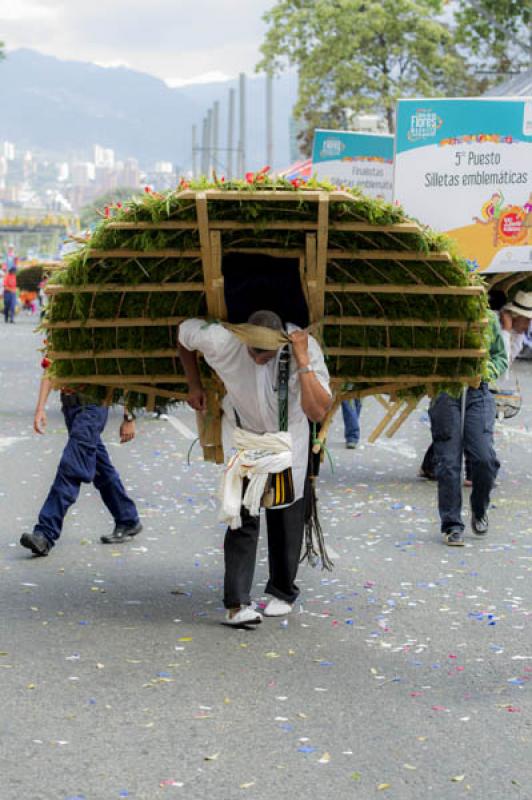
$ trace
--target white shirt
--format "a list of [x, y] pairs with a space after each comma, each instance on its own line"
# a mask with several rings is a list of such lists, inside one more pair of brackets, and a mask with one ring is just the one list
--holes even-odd
[[[278, 365], [281, 349], [273, 359], [263, 365], [256, 364], [247, 351], [247, 346], [220, 324], [208, 324], [204, 320], [192, 319], [181, 323], [179, 330], [179, 342], [189, 350], [200, 350], [207, 363], [221, 379], [227, 389], [222, 405], [224, 413], [223, 420], [224, 439], [232, 440], [232, 430], [236, 427], [235, 408], [239, 416], [242, 428], [255, 433], [278, 432]], [[292, 434], [293, 448], [293, 472], [295, 500], [302, 498], [308, 461], [309, 439], [308, 420], [301, 406], [301, 393], [299, 377], [295, 360], [291, 358], [288, 399], [288, 431]], [[313, 337], [309, 336], [309, 361], [319, 381], [330, 395], [328, 372], [320, 346]], [[288, 334], [298, 330], [297, 326], [287, 324]]]

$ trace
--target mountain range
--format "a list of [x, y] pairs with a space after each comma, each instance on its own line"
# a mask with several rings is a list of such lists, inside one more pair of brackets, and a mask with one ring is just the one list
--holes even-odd
[[[135, 157], [145, 169], [159, 160], [170, 161], [184, 171], [191, 167], [192, 125], [196, 124], [200, 136], [202, 119], [215, 100], [220, 100], [220, 147], [226, 147], [227, 110], [229, 88], [237, 88], [237, 80], [207, 84], [199, 83], [172, 89], [159, 78], [124, 67], [102, 67], [92, 63], [62, 60], [30, 49], [19, 49], [8, 53], [0, 68], [0, 139], [14, 142], [18, 148], [29, 149], [47, 157], [63, 160], [70, 158], [91, 159], [93, 144], [112, 148], [118, 158]], [[258, 169], [265, 165], [266, 155], [265, 128], [265, 77], [253, 75], [248, 77], [246, 94], [247, 110], [247, 169]], [[280, 168], [290, 163], [289, 121], [297, 90], [294, 74], [287, 74], [274, 81], [274, 163], [269, 166]]]

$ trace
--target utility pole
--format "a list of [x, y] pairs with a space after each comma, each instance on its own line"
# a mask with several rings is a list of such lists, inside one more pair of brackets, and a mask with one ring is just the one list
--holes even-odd
[[266, 165], [271, 167], [273, 164], [273, 77], [269, 72], [266, 77]]
[[231, 88], [229, 92], [228, 119], [227, 144], [227, 178], [230, 179], [233, 177], [233, 149], [234, 127], [235, 103], [235, 89]]

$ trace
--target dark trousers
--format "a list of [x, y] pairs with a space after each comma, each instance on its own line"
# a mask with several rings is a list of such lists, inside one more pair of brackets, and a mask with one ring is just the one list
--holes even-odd
[[3, 301], [4, 299], [4, 314], [5, 322], [14, 322], [15, 311], [16, 305], [16, 293], [8, 290], [4, 290]]
[[133, 525], [138, 522], [138, 514], [134, 503], [128, 496], [118, 473], [112, 464], [101, 438], [108, 416], [108, 407], [93, 404], [83, 404], [75, 403], [62, 406], [68, 433], [68, 441], [62, 455], [54, 481], [40, 513], [34, 530], [43, 533], [52, 544], [59, 538], [67, 511], [78, 498], [81, 483], [93, 483], [114, 519], [116, 524]]
[[[436, 480], [435, 469], [435, 464], [434, 443], [431, 443], [424, 456], [421, 466], [421, 471], [422, 475], [430, 480]], [[465, 479], [469, 481], [471, 480], [471, 464], [468, 452], [464, 452]]]
[[435, 473], [438, 483], [438, 505], [442, 532], [464, 528], [461, 515], [462, 503], [461, 468], [463, 453], [467, 452], [470, 461], [472, 486], [471, 499], [471, 510], [477, 518], [482, 517], [489, 507], [490, 495], [500, 465], [493, 446], [493, 432], [496, 415], [495, 400], [484, 382], [479, 389], [467, 389], [463, 434], [462, 438], [462, 398], [454, 398], [442, 392], [436, 399], [429, 410], [433, 437]]
[[[294, 603], [300, 593], [295, 583], [301, 552], [304, 529], [304, 499], [302, 498], [286, 508], [276, 510], [272, 509], [266, 510], [270, 575], [265, 592], [290, 603]], [[250, 516], [246, 509], [241, 508], [242, 526], [235, 530], [228, 529], [225, 536], [224, 546], [225, 568], [224, 595], [224, 604], [227, 609], [249, 604], [254, 574], [259, 533], [260, 516]]]

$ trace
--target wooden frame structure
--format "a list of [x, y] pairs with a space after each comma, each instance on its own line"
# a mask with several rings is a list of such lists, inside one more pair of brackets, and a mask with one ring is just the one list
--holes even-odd
[[[89, 295], [91, 312], [84, 319], [74, 313], [70, 319], [44, 321], [51, 342], [50, 359], [71, 361], [72, 374], [56, 379], [56, 385], [90, 383], [106, 387], [110, 399], [116, 387], [145, 394], [147, 409], [153, 408], [157, 398], [185, 399], [185, 380], [174, 347], [133, 350], [117, 346], [98, 350], [96, 346], [76, 351], [54, 347], [54, 332], [116, 330], [125, 328], [172, 329], [182, 321], [177, 301], [181, 292], [203, 294], [208, 318], [227, 319], [222, 262], [225, 253], [245, 253], [297, 259], [311, 322], [319, 324], [321, 338], [326, 341], [328, 328], [339, 326], [342, 332], [362, 326], [384, 330], [387, 344], [383, 347], [325, 346], [326, 353], [331, 360], [350, 358], [373, 359], [408, 359], [407, 374], [369, 374], [333, 375], [333, 386], [337, 398], [389, 394], [393, 399], [400, 391], [448, 382], [471, 382], [471, 375], [459, 371], [463, 359], [482, 360], [487, 352], [481, 347], [464, 347], [465, 332], [484, 328], [487, 318], [471, 323], [462, 318], [426, 320], [411, 313], [400, 318], [385, 314], [373, 316], [327, 312], [328, 299], [371, 296], [381, 308], [388, 297], [411, 297], [413, 304], [419, 296], [478, 298], [486, 291], [482, 285], [455, 285], [443, 277], [440, 268], [453, 264], [449, 253], [412, 250], [408, 238], [423, 233], [419, 225], [410, 221], [384, 225], [372, 224], [365, 219], [338, 220], [330, 213], [336, 203], [353, 204], [353, 195], [342, 191], [231, 191], [211, 189], [204, 191], [185, 190], [177, 195], [189, 215], [185, 220], [177, 210], [170, 218], [159, 222], [112, 220], [105, 224], [105, 230], [131, 234], [167, 232], [187, 235], [187, 245], [138, 250], [127, 246], [98, 249], [87, 243], [84, 256], [89, 275], [93, 267], [105, 267], [110, 261], [141, 265], [146, 278], [141, 282], [122, 282], [111, 277], [117, 270], [110, 270], [111, 280], [68, 285], [50, 281], [46, 289], [53, 305], [56, 297]], [[220, 437], [220, 387], [215, 380], [208, 382], [209, 414], [201, 420], [200, 435], [206, 460], [223, 461]], [[438, 327], [454, 335], [455, 347], [395, 347], [388, 344], [395, 328], [419, 330]], [[171, 293], [176, 299], [174, 313], [161, 317], [121, 315], [124, 299], [136, 292], [146, 296]], [[248, 202], [264, 202], [270, 209], [279, 208], [279, 213], [265, 223], [242, 219], [242, 215], [221, 219], [211, 214], [214, 205], [232, 202], [242, 207]], [[177, 281], [173, 278], [156, 282], [149, 279], [151, 265], [173, 260], [200, 264], [203, 280]], [[135, 359], [145, 366], [146, 359], [170, 359], [173, 366], [167, 374], [145, 368], [141, 373], [130, 374], [121, 367], [129, 359]], [[91, 313], [97, 296], [113, 293], [119, 297], [115, 316], [103, 318]], [[286, 205], [303, 201], [316, 209], [308, 219], [292, 219], [286, 210]], [[272, 232], [296, 236], [297, 245], [271, 246], [267, 236]], [[432, 374], [417, 374], [412, 365], [418, 359], [431, 359], [434, 366]], [[441, 360], [456, 359], [456, 375], [440, 375], [437, 368]], [[94, 375], [76, 373], [75, 364], [82, 359], [94, 359]], [[385, 263], [392, 263], [403, 271], [404, 280], [387, 281]], [[356, 279], [358, 266], [372, 269], [381, 279], [367, 282]], [[98, 364], [111, 358], [116, 365], [116, 372], [102, 375]], [[352, 279], [341, 282], [333, 277], [347, 266]], [[416, 275], [416, 265], [421, 265], [432, 281], [423, 281]], [[227, 242], [227, 235], [241, 232], [244, 243]], [[345, 244], [346, 233], [358, 236], [356, 248]], [[250, 247], [245, 232], [265, 241]], [[376, 233], [382, 246], [374, 246]], [[344, 388], [355, 383], [356, 391]], [[191, 206], [196, 213], [190, 218]]]

